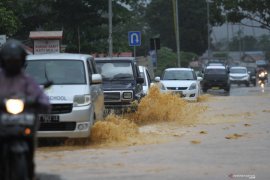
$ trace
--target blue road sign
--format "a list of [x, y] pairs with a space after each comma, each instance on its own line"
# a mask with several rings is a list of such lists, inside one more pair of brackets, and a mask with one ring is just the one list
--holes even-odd
[[141, 32], [139, 31], [129, 31], [128, 34], [129, 46], [140, 46], [141, 44]]

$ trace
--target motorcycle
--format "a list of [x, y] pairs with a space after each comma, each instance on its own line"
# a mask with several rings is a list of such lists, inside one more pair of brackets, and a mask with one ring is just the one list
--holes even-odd
[[268, 75], [267, 71], [261, 71], [258, 75], [258, 84], [262, 87], [260, 88], [264, 88], [266, 83], [268, 80]]
[[0, 150], [0, 180], [30, 180], [31, 172], [33, 166], [32, 162], [34, 147], [34, 139], [37, 129], [36, 113], [32, 110], [35, 103], [31, 101], [22, 98], [14, 97], [9, 98], [1, 99], [0, 106], [0, 141], [1, 145]]
[[[7, 98], [0, 98], [0, 180], [32, 180], [34, 175], [34, 166], [33, 161], [36, 142], [36, 135], [39, 125], [37, 119], [37, 108], [39, 105], [36, 100], [17, 95]], [[50, 81], [44, 84], [43, 89], [49, 88], [53, 83]]]

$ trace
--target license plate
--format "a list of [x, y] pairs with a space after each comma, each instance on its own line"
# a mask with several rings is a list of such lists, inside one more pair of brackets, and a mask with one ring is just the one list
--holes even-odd
[[45, 114], [41, 114], [43, 115], [39, 115], [39, 121], [42, 123], [46, 123], [59, 122], [60, 119], [58, 115], [53, 115]]
[[219, 90], [221, 88], [217, 87], [212, 87], [213, 90]]

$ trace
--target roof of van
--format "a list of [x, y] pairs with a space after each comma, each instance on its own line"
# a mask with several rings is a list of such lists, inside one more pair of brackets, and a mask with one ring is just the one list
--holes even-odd
[[95, 60], [134, 60], [135, 62], [135, 58], [133, 57], [96, 57]]
[[51, 60], [49, 59], [65, 60], [85, 60], [90, 57], [93, 57], [90, 55], [84, 54], [80, 54], [64, 53], [58, 53], [54, 54], [47, 54], [33, 55], [29, 55], [27, 56], [27, 60], [42, 60], [47, 59]]

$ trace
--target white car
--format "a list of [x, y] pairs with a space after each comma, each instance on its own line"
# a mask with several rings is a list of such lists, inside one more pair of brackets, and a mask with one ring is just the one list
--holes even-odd
[[240, 85], [241, 84], [246, 84], [244, 85], [249, 86], [250, 84], [250, 76], [246, 67], [231, 67], [230, 69], [230, 73], [229, 75], [231, 84], [236, 84]]
[[137, 66], [139, 67], [140, 75], [140, 76], [144, 78], [143, 89], [143, 93], [145, 96], [148, 92], [152, 82], [151, 79], [150, 75], [147, 68], [144, 66]]
[[158, 86], [158, 87], [162, 93], [163, 92], [166, 90], [166, 89], [164, 85], [160, 82], [152, 82], [150, 74], [147, 68], [148, 67], [142, 66], [138, 66], [139, 68], [140, 73], [141, 77], [145, 78], [144, 79], [143, 90], [144, 95], [147, 95], [150, 88], [150, 87], [154, 86]]
[[197, 77], [196, 74], [193, 69], [189, 68], [169, 68], [164, 71], [161, 81], [159, 76], [154, 79], [158, 82], [160, 80], [164, 85], [167, 90], [167, 92], [171, 92], [179, 94], [182, 97], [187, 100], [193, 101], [197, 101], [201, 91], [200, 82], [202, 79], [201, 77]]

